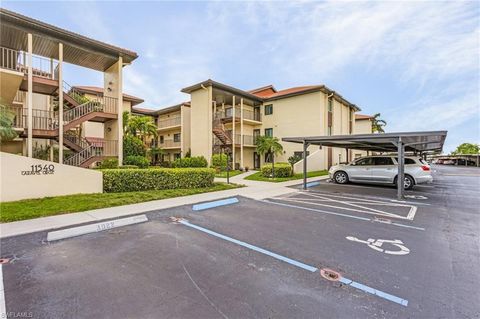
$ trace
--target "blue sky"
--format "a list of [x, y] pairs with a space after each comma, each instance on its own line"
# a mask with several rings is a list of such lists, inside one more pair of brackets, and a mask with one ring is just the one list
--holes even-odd
[[[247, 90], [272, 83], [278, 89], [302, 85], [325, 84], [362, 108], [362, 113], [369, 114], [380, 112], [387, 123], [386, 131], [431, 130], [449, 130], [445, 151], [449, 152], [462, 142], [480, 142], [480, 61], [480, 6], [478, 1], [370, 2], [98, 2], [17, 2], [1, 1], [3, 7], [87, 36], [136, 51], [140, 57], [124, 70], [124, 91], [145, 99], [144, 107], [157, 109], [187, 100], [188, 96], [180, 92], [181, 88], [209, 78]], [[72, 85], [103, 85], [102, 74], [77, 67], [67, 67], [65, 78]]]

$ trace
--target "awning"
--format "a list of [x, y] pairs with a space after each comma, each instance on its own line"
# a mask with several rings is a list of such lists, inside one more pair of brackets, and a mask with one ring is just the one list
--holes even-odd
[[339, 135], [329, 136], [293, 137], [282, 138], [282, 141], [304, 144], [304, 142], [310, 145], [316, 145], [361, 150], [383, 152], [397, 152], [397, 144], [400, 139], [405, 148], [405, 151], [420, 152], [441, 152], [448, 131], [426, 131], [424, 132], [408, 132], [390, 133], [368, 134]]

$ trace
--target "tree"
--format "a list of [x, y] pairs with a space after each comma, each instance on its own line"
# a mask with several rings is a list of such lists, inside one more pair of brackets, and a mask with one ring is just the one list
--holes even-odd
[[147, 137], [157, 137], [158, 135], [157, 131], [157, 127], [152, 118], [147, 116], [129, 116], [127, 122], [126, 133], [132, 136], [136, 137], [138, 136], [144, 143]]
[[459, 155], [474, 154], [478, 154], [480, 151], [480, 146], [479, 144], [467, 143], [462, 143], [457, 147], [455, 151], [452, 152], [452, 155]]
[[166, 153], [162, 148], [156, 147], [151, 147], [147, 152], [147, 153], [150, 158], [152, 165], [156, 165], [158, 161], [159, 158]]
[[382, 133], [386, 133], [385, 132], [383, 127], [387, 125], [387, 122], [384, 120], [380, 119], [381, 114], [379, 113], [377, 113], [373, 115], [372, 122], [372, 132]]
[[295, 163], [300, 162], [298, 161], [302, 160], [302, 157], [298, 155], [295, 154], [291, 156], [288, 159], [288, 161], [292, 168], [292, 172], [293, 171], [293, 167]]
[[256, 150], [258, 154], [262, 155], [267, 154], [271, 160], [272, 166], [272, 177], [274, 177], [274, 156], [277, 155], [281, 154], [283, 151], [283, 147], [279, 142], [278, 138], [274, 137], [264, 136], [259, 136], [256, 141]]
[[17, 134], [13, 128], [13, 124], [15, 116], [15, 115], [6, 105], [0, 104], [0, 141], [5, 142], [13, 139], [18, 136], [17, 135]]
[[137, 137], [132, 136], [128, 135], [124, 135], [123, 140], [123, 155], [125, 159], [128, 156], [145, 156], [146, 154], [146, 149], [142, 141]]
[[123, 130], [124, 134], [127, 134], [128, 132], [128, 127], [130, 116], [130, 112], [126, 111], [124, 111], [122, 115], [123, 121]]

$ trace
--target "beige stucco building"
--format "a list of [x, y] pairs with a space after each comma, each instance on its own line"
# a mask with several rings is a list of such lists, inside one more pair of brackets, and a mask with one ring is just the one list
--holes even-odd
[[[2, 34], [0, 41], [0, 99], [14, 115], [14, 127], [19, 136], [15, 140], [1, 143], [0, 151], [32, 157], [39, 151], [50, 150], [50, 160], [54, 157], [54, 150], [58, 151], [58, 162], [71, 165], [87, 167], [98, 161], [108, 157], [118, 157], [122, 163], [123, 134], [122, 125], [122, 112], [141, 102], [138, 98], [129, 97], [123, 93], [123, 68], [138, 57], [135, 52], [113, 46], [1, 8], [0, 19]], [[103, 73], [104, 83], [102, 88], [71, 87], [64, 79], [64, 66], [68, 63]]]
[[[296, 87], [278, 91], [271, 85], [252, 90], [246, 91], [211, 80], [209, 80], [181, 89], [190, 96], [191, 101], [157, 111], [134, 108], [132, 113], [153, 116], [157, 122], [159, 134], [157, 145], [168, 151], [165, 160], [171, 160], [179, 156], [184, 156], [190, 150], [192, 156], [203, 156], [209, 161], [213, 154], [227, 150], [231, 151], [236, 168], [258, 169], [268, 158], [257, 154], [255, 144], [256, 138], [261, 135], [267, 135], [279, 138], [301, 136], [339, 135], [359, 133], [371, 133], [371, 122], [363, 119], [371, 117], [356, 114], [360, 109], [336, 92], [322, 85]], [[309, 153], [309, 170], [325, 169], [332, 165], [352, 159], [356, 154], [338, 149], [325, 148], [313, 150]], [[286, 162], [293, 154], [302, 155], [302, 147], [291, 143], [281, 142], [284, 152], [275, 158], [275, 162]]]

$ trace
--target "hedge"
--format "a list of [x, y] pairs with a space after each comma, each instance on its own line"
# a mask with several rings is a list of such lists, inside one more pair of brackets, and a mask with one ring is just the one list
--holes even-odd
[[154, 169], [109, 169], [103, 170], [103, 184], [104, 192], [123, 192], [167, 189], [190, 188], [195, 188], [212, 187], [215, 174], [215, 170], [208, 168], [177, 168], [173, 169], [163, 168], [156, 168]]
[[[274, 177], [289, 177], [293, 174], [291, 165], [287, 163], [275, 163], [274, 166]], [[272, 165], [270, 164], [266, 164], [261, 167], [261, 170], [262, 176], [267, 177], [271, 177], [272, 173]]]
[[146, 157], [142, 156], [128, 156], [124, 159], [123, 163], [126, 165], [133, 165], [137, 166], [141, 168], [145, 168], [149, 166], [150, 162], [149, 161]]
[[114, 158], [109, 158], [111, 159], [105, 159], [100, 163], [99, 167], [102, 169], [107, 169], [118, 168], [118, 159]]
[[207, 167], [208, 163], [204, 156], [198, 156], [197, 157], [183, 158], [179, 158], [175, 160], [172, 164], [172, 167], [176, 167], [177, 168], [182, 167], [186, 168], [187, 167]]
[[227, 155], [225, 154], [213, 154], [211, 160], [211, 167], [216, 169], [219, 170], [226, 170], [227, 164]]

